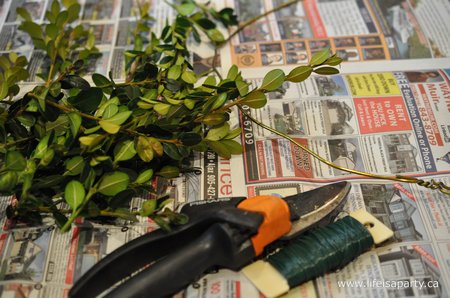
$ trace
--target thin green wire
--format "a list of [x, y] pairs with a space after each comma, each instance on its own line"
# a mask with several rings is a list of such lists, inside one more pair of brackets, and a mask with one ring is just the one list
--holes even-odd
[[364, 252], [370, 249], [373, 244], [373, 238], [366, 228], [360, 222], [349, 216], [342, 218], [334, 223], [322, 228], [318, 228], [298, 238], [276, 253], [268, 257], [268, 262], [280, 272], [286, 279], [291, 288], [312, 279], [331, 271], [342, 267]]

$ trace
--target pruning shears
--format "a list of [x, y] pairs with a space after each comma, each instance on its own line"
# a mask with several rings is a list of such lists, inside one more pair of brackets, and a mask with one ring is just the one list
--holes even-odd
[[[179, 211], [190, 217], [189, 223], [180, 226], [169, 232], [158, 230], [144, 235], [129, 242], [111, 253], [94, 266], [79, 279], [70, 290], [69, 297], [95, 297], [107, 291], [106, 297], [166, 297], [175, 294], [199, 278], [209, 270], [220, 268], [238, 270], [262, 254], [270, 247], [285, 240], [289, 240], [313, 227], [326, 225], [332, 222], [343, 207], [350, 185], [346, 182], [339, 182], [294, 195], [282, 198], [270, 195], [262, 195], [250, 198], [237, 197], [191, 202], [182, 206]], [[121, 284], [111, 290], [114, 285], [124, 280]]]

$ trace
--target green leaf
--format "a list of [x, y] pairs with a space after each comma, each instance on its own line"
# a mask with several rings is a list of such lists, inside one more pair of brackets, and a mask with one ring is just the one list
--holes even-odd
[[227, 121], [226, 115], [223, 113], [211, 113], [209, 114], [208, 114], [201, 119], [201, 122], [207, 125], [213, 126], [215, 125], [219, 125]]
[[195, 5], [194, 3], [190, 2], [186, 3], [183, 3], [185, 4], [175, 6], [176, 10], [183, 16], [187, 16], [191, 14], [194, 10], [196, 6]]
[[163, 177], [168, 178], [175, 178], [179, 176], [180, 172], [178, 167], [174, 166], [166, 165], [168, 166], [165, 166], [158, 172], [156, 174]]
[[91, 32], [89, 32], [87, 36], [88, 36], [86, 43], [86, 48], [90, 50], [92, 50], [95, 45], [95, 35]]
[[207, 31], [206, 33], [211, 40], [212, 41], [216, 43], [220, 43], [224, 41], [225, 41], [225, 39], [222, 33], [217, 28], [208, 30]]
[[[17, 64], [18, 64], [17, 59], [19, 58], [18, 54], [14, 52], [10, 52], [8, 56], [9, 56], [9, 59], [12, 63]], [[23, 56], [19, 56], [22, 58], [26, 61], [26, 58]], [[2, 57], [6, 59], [3, 55]], [[19, 66], [23, 66], [25, 65], [21, 65]], [[9, 63], [8, 64], [9, 66]]]
[[62, 213], [56, 210], [57, 211], [52, 211], [52, 214], [55, 220], [55, 222], [58, 227], [58, 228], [62, 228], [66, 223], [68, 220], [68, 218]]
[[152, 145], [148, 138], [143, 136], [139, 136], [137, 140], [136, 150], [140, 158], [145, 162], [150, 162], [154, 157], [154, 151], [152, 147]]
[[126, 189], [127, 189], [130, 180], [128, 175], [125, 173], [116, 171], [114, 172], [105, 174], [101, 179], [97, 188], [97, 191], [104, 195], [109, 196], [113, 196]]
[[91, 87], [89, 83], [84, 79], [77, 75], [67, 75], [60, 81], [63, 89], [67, 89], [76, 88], [83, 90], [89, 90]]
[[226, 139], [233, 139], [240, 135], [242, 133], [242, 129], [239, 127], [237, 128], [232, 130], [223, 138]]
[[76, 156], [68, 160], [66, 160], [65, 165], [66, 170], [65, 175], [71, 176], [80, 175], [85, 165], [85, 162], [83, 157], [81, 156]]
[[51, 23], [46, 25], [46, 30], [45, 28], [46, 34], [47, 36], [54, 40], [58, 36], [59, 30], [56, 26], [55, 24]]
[[154, 105], [143, 101], [139, 101], [137, 104], [138, 107], [142, 109], [147, 110], [152, 109]]
[[152, 219], [161, 229], [162, 230], [166, 232], [170, 232], [171, 230], [170, 224], [161, 216], [159, 215], [155, 215], [157, 216], [152, 217]]
[[33, 155], [34, 158], [42, 158], [47, 150], [48, 148], [48, 143], [50, 138], [50, 134], [47, 134], [46, 136], [42, 138], [36, 147], [35, 151]]
[[229, 151], [231, 154], [235, 155], [242, 154], [243, 152], [243, 148], [241, 144], [233, 140], [229, 139], [224, 139], [219, 142], [226, 147]]
[[112, 103], [110, 104], [108, 104], [104, 110], [104, 112], [102, 114], [102, 118], [105, 119], [109, 119], [118, 113], [119, 109], [117, 105]]
[[240, 80], [237, 80], [236, 82], [235, 80], [236, 86], [238, 88], [239, 94], [241, 97], [246, 96], [249, 90], [249, 84], [244, 81]]
[[158, 209], [161, 210], [165, 207], [171, 204], [173, 204], [174, 199], [168, 198], [169, 199], [164, 199], [163, 201], [158, 204]]
[[85, 90], [81, 90], [77, 96], [68, 98], [69, 103], [70, 103], [76, 108], [81, 111], [85, 113], [91, 113], [95, 111], [99, 105], [103, 97], [102, 89], [95, 87]]
[[[52, 23], [56, 22], [56, 16], [50, 11], [46, 11], [45, 13], [45, 17], [48, 21]], [[57, 1], [53, 1], [54, 4]]]
[[136, 151], [134, 145], [134, 141], [130, 140], [126, 140], [117, 144], [114, 149], [114, 160], [115, 162], [128, 160], [132, 158], [136, 155]]
[[167, 76], [170, 79], [176, 80], [180, 77], [181, 73], [181, 66], [179, 65], [173, 65], [173, 66], [169, 68]]
[[152, 178], [154, 171], [153, 169], [149, 169], [142, 171], [138, 176], [135, 181], [136, 184], [143, 184], [147, 182]]
[[22, 22], [22, 23], [19, 27], [20, 30], [24, 31], [30, 35], [33, 39], [44, 39], [42, 30], [40, 25], [37, 24], [31, 21], [24, 21], [26, 22]]
[[162, 156], [164, 153], [164, 151], [163, 146], [159, 140], [153, 137], [149, 137], [148, 140], [150, 143], [154, 151], [158, 156]]
[[104, 93], [109, 94], [111, 94], [112, 90], [112, 84], [109, 79], [102, 75], [97, 73], [95, 73], [92, 75], [92, 79], [95, 85], [98, 87], [103, 89]]
[[[11, 64], [9, 60], [4, 56], [0, 56], [0, 68], [4, 70], [2, 71], [5, 71], [11, 67]], [[10, 57], [10, 59], [12, 63], [12, 59]], [[15, 52], [10, 52], [13, 53]]]
[[337, 68], [325, 66], [326, 67], [321, 67], [314, 70], [315, 73], [322, 75], [332, 75], [339, 74], [339, 70]]
[[206, 18], [202, 18], [195, 21], [199, 26], [206, 30], [212, 29], [216, 28], [216, 25], [210, 20]]
[[[141, 99], [144, 100], [153, 100], [157, 99], [158, 94], [158, 90], [156, 89], [149, 89], [151, 90], [147, 90]], [[152, 103], [151, 101], [150, 103]]]
[[205, 80], [202, 86], [204, 86], [203, 89], [206, 91], [211, 91], [215, 89], [212, 89], [205, 86], [217, 86], [216, 85], [216, 78], [213, 76], [208, 76]]
[[238, 75], [239, 70], [237, 66], [234, 63], [231, 68], [229, 70], [227, 75], [227, 79], [231, 80], [235, 80], [237, 75]]
[[195, 84], [197, 81], [197, 77], [195, 73], [191, 71], [186, 71], [182, 73], [181, 77], [184, 82], [191, 84]]
[[300, 66], [295, 68], [287, 75], [286, 80], [292, 82], [296, 83], [301, 82], [307, 79], [311, 74], [313, 70], [314, 69], [310, 66], [309, 66], [303, 65], [305, 66]]
[[79, 141], [82, 145], [87, 146], [89, 151], [96, 149], [96, 147], [102, 145], [105, 140], [105, 135], [97, 134], [93, 134], [88, 136], [79, 137]]
[[67, 22], [70, 23], [78, 19], [81, 8], [80, 4], [76, 3], [74, 3], [68, 7], [68, 17]]
[[47, 122], [45, 126], [47, 132], [54, 131], [56, 136], [58, 136], [65, 133], [70, 124], [70, 120], [68, 116], [65, 114], [61, 114], [55, 121], [51, 122]]
[[142, 208], [140, 212], [140, 215], [146, 217], [152, 215], [156, 209], [157, 203], [156, 199], [149, 199], [151, 200], [147, 200], [143, 203]]
[[33, 126], [36, 122], [36, 118], [30, 114], [27, 114], [25, 113], [15, 118], [19, 121], [24, 125], [29, 127]]
[[69, 118], [70, 122], [69, 121], [70, 125], [71, 132], [73, 137], [76, 137], [81, 126], [82, 120], [81, 116], [77, 113], [73, 112], [67, 114]]
[[262, 85], [260, 88], [268, 91], [272, 91], [277, 89], [283, 84], [285, 77], [285, 75], [283, 71], [279, 69], [275, 69], [266, 74], [266, 75], [263, 80]]
[[171, 159], [176, 160], [181, 160], [184, 158], [178, 149], [178, 148], [175, 144], [169, 143], [164, 143], [163, 146], [164, 151], [168, 157], [169, 156]]
[[[120, 99], [117, 97], [113, 97], [108, 100], [102, 103], [99, 107], [95, 112], [95, 116], [100, 117], [104, 117], [105, 109], [110, 105], [116, 105], [117, 107], [118, 108], [118, 106], [120, 103]], [[114, 115], [108, 115], [108, 117], [112, 117]], [[116, 114], [119, 110], [119, 109], [117, 109]], [[122, 106], [122, 108], [125, 108], [125, 106]]]
[[107, 121], [114, 124], [119, 125], [123, 124], [130, 116], [132, 113], [132, 111], [124, 111], [116, 114], [112, 117], [107, 119], [106, 121]]
[[1, 82], [0, 87], [0, 100], [6, 98], [8, 96], [8, 92], [9, 88], [8, 84], [6, 80], [5, 80]]
[[79, 0], [63, 0], [61, 1], [63, 5], [67, 8], [68, 8], [73, 5], [77, 4], [77, 1]]
[[246, 105], [252, 108], [257, 109], [264, 107], [266, 105], [267, 101], [266, 95], [261, 91], [259, 90], [255, 90], [250, 93], [244, 98], [241, 101], [241, 103]]
[[18, 7], [16, 10], [17, 14], [21, 16], [25, 21], [30, 21], [31, 23], [32, 19], [32, 18], [28, 11], [24, 8], [22, 7]]
[[336, 66], [342, 63], [343, 59], [340, 57], [336, 56], [336, 54], [332, 56], [325, 61], [324, 64], [332, 66]]
[[72, 210], [76, 210], [79, 208], [78, 207], [82, 205], [85, 198], [85, 190], [83, 184], [76, 180], [72, 180], [66, 185], [64, 193], [64, 197], [67, 203], [71, 206]]
[[99, 124], [102, 129], [110, 134], [117, 134], [120, 130], [120, 125], [115, 124], [107, 120], [103, 120], [99, 121]]
[[179, 138], [179, 139], [184, 146], [192, 146], [196, 145], [202, 141], [202, 138], [200, 134], [193, 132], [188, 132], [186, 133], [182, 133]]
[[94, 167], [102, 163], [103, 162], [111, 160], [109, 156], [94, 156], [90, 159], [89, 164], [89, 166]]
[[6, 155], [5, 162], [6, 169], [12, 171], [21, 171], [25, 170], [27, 164], [26, 160], [20, 152], [16, 151], [8, 151]]
[[166, 98], [167, 102], [174, 106], [179, 105], [183, 103], [183, 100], [168, 98]]
[[198, 102], [195, 100], [189, 99], [185, 99], [184, 101], [184, 105], [190, 110], [191, 110], [196, 106], [194, 105]]
[[61, 29], [63, 29], [64, 26], [68, 19], [68, 13], [65, 9], [64, 11], [62, 11], [57, 15], [56, 22], [56, 26]]
[[228, 148], [227, 146], [218, 141], [207, 141], [207, 145], [216, 153], [220, 156], [226, 159], [230, 159], [231, 157], [231, 152]]
[[215, 101], [211, 109], [214, 110], [218, 109], [223, 106], [226, 101], [227, 101], [228, 97], [227, 93], [221, 93]]
[[3, 192], [8, 192], [12, 191], [15, 186], [17, 185], [18, 181], [18, 176], [17, 172], [11, 171], [7, 172], [5, 172], [1, 174], [0, 175], [0, 193]]
[[213, 128], [209, 130], [206, 136], [206, 140], [212, 141], [216, 141], [220, 140], [226, 136], [227, 136], [230, 130], [230, 126], [227, 122], [222, 125], [218, 127]]
[[60, 94], [61, 90], [61, 84], [58, 82], [54, 82], [50, 87], [49, 92], [52, 96], [56, 98]]
[[154, 110], [159, 114], [164, 116], [165, 115], [168, 113], [171, 106], [170, 104], [159, 103], [154, 106]]
[[309, 63], [310, 66], [315, 66], [320, 65], [326, 61], [330, 56], [330, 49], [328, 48], [326, 48], [314, 54], [311, 59]]
[[61, 7], [59, 1], [52, 1], [52, 4], [50, 10], [51, 13], [56, 16], [61, 10]]

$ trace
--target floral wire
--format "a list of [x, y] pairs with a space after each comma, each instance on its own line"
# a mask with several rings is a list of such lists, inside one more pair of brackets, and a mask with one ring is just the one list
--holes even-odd
[[441, 182], [431, 179], [431, 181], [426, 181], [413, 177], [399, 175], [393, 176], [370, 173], [365, 172], [343, 167], [335, 164], [329, 161], [318, 154], [314, 151], [303, 145], [299, 143], [291, 137], [259, 121], [246, 112], [242, 107], [238, 105], [241, 112], [253, 122], [259, 126], [289, 141], [295, 145], [299, 147], [323, 163], [327, 164], [329, 166], [339, 170], [362, 176], [379, 179], [388, 180], [399, 182], [408, 183], [418, 184], [420, 186], [431, 189], [437, 189], [441, 192], [447, 195], [450, 195], [450, 187]]

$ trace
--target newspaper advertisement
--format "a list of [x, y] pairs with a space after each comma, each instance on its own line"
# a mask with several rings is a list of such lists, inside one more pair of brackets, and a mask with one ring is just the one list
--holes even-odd
[[[335, 164], [351, 169], [380, 173], [425, 175], [448, 174], [450, 169], [447, 156], [449, 151], [449, 128], [448, 121], [450, 114], [448, 109], [449, 95], [449, 70], [442, 69], [410, 72], [396, 72], [345, 74], [326, 77], [315, 76], [299, 84], [285, 83], [281, 94], [269, 94], [268, 104], [264, 108], [251, 112], [259, 121], [291, 136], [301, 144], [312, 149]], [[286, 140], [273, 135], [242, 116], [244, 154], [242, 171], [248, 184], [278, 181], [320, 181], [324, 179], [351, 179], [352, 175], [329, 167]], [[254, 84], [260, 84], [262, 79], [256, 79]]]
[[[314, 159], [299, 148], [251, 123], [244, 115], [236, 113], [232, 120], [232, 127], [242, 126], [244, 154], [227, 161], [211, 151], [193, 155], [189, 171], [177, 179], [158, 179], [152, 182], [159, 195], [173, 198], [173, 206], [196, 200], [235, 196], [273, 195], [284, 196], [306, 191], [334, 181], [348, 180], [353, 184], [344, 211], [364, 208], [394, 231], [394, 237], [387, 243], [362, 255], [346, 267], [292, 289], [285, 297], [450, 297], [450, 202], [443, 194], [413, 185], [383, 182], [366, 179], [331, 168]], [[267, 107], [251, 112], [258, 120], [292, 137], [334, 163], [348, 168], [384, 174], [411, 175], [450, 183], [450, 71], [448, 62], [439, 68], [435, 66], [416, 70], [374, 71], [366, 67], [363, 73], [349, 72], [332, 76], [314, 76], [299, 84], [285, 83], [279, 92], [269, 92]], [[260, 20], [237, 35], [214, 63], [210, 48], [197, 49], [192, 58], [196, 72], [201, 73], [209, 70], [213, 64], [229, 68], [232, 63], [248, 70], [250, 80], [256, 87], [263, 80], [257, 67], [290, 67], [307, 62], [313, 53], [327, 46], [347, 62], [377, 61], [386, 67], [390, 60], [422, 59], [428, 61], [450, 56], [450, 3], [445, 0], [304, 0]], [[123, 220], [112, 225], [101, 225], [94, 222], [78, 222], [69, 233], [61, 234], [50, 220], [38, 227], [12, 226], [3, 215], [0, 220], [0, 297], [67, 297], [71, 285], [98, 261], [116, 248], [137, 237], [158, 228], [151, 220], [141, 218], [135, 225]], [[92, 61], [89, 72], [106, 74], [111, 70], [116, 81], [125, 80], [123, 53], [134, 48], [133, 32], [137, 21], [137, 0], [81, 0], [82, 9], [78, 22], [93, 32], [101, 57]], [[51, 0], [0, 0], [0, 56], [14, 51], [28, 57], [30, 75], [28, 87], [40, 81], [39, 75], [48, 65], [43, 53], [34, 49], [31, 40], [18, 29], [20, 19], [15, 8], [22, 7], [28, 10], [34, 21], [42, 23]], [[234, 297], [265, 298], [243, 274], [225, 269], [206, 275], [177, 296], [186, 298], [209, 297]], [[235, 7], [242, 21], [248, 20], [284, 2], [280, 0], [226, 0], [225, 6]], [[160, 33], [167, 19], [174, 18], [173, 10], [163, 1], [152, 1], [150, 26], [155, 34]], [[3, 196], [0, 200], [1, 215], [15, 199]], [[144, 198], [134, 198], [130, 208], [134, 210]], [[145, 43], [150, 36], [142, 36]]]
[[[231, 62], [242, 68], [249, 67], [292, 65], [306, 63], [315, 52], [327, 47], [348, 62], [375, 61], [407, 59], [426, 59], [450, 56], [450, 3], [445, 0], [430, 1], [418, 0], [304, 0], [267, 16], [240, 31], [232, 41], [228, 52]], [[235, 8], [242, 22], [247, 21], [286, 2], [279, 0], [227, 0], [226, 5]]]

